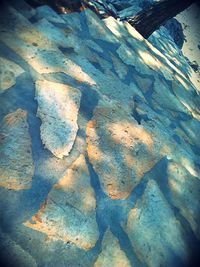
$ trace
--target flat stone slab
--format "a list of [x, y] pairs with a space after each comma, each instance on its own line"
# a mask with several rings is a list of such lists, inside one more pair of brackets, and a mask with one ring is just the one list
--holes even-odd
[[170, 198], [174, 206], [178, 208], [183, 216], [187, 219], [191, 226], [198, 239], [200, 239], [200, 219], [199, 215], [200, 199], [199, 200], [200, 192], [200, 183], [199, 178], [192, 175], [187, 171], [185, 167], [180, 164], [174, 162], [173, 160], [168, 163], [168, 182], [170, 190]]
[[78, 110], [79, 110], [81, 94], [79, 90], [66, 85], [47, 81], [43, 80], [36, 81], [36, 98], [38, 102], [38, 107], [37, 116], [41, 119], [42, 123], [40, 129], [41, 137], [42, 141], [46, 148], [50, 150], [56, 157], [61, 158], [69, 154], [73, 146], [76, 136], [78, 128], [77, 122]]
[[13, 62], [9, 60], [2, 57], [0, 57], [0, 94], [14, 85], [15, 85], [16, 81], [16, 79], [19, 75], [23, 73], [24, 71], [20, 66]]
[[71, 242], [80, 248], [87, 250], [91, 249], [95, 244], [99, 237], [99, 233], [96, 218], [96, 204], [95, 193], [90, 184], [90, 178], [84, 155], [82, 153], [79, 158], [73, 163], [60, 180], [53, 188], [50, 192], [45, 202], [36, 215], [32, 217], [32, 220], [25, 222], [25, 226], [44, 233], [51, 239], [56, 240], [60, 240], [66, 243]]
[[184, 233], [180, 223], [176, 218], [172, 210], [163, 195], [158, 186], [154, 180], [149, 180], [142, 198], [138, 201], [129, 214], [126, 230], [133, 246], [134, 250], [141, 261], [151, 267], [164, 266], [175, 266], [176, 260], [177, 261], [171, 252], [172, 250], [176, 256], [184, 262], [187, 261], [188, 248], [184, 240]]
[[129, 112], [122, 109], [121, 105], [117, 104], [111, 104], [108, 102], [101, 102], [95, 110], [92, 120], [88, 123], [87, 130], [87, 141], [88, 147], [87, 147], [89, 159], [98, 175], [102, 186], [106, 193], [113, 199], [124, 199], [128, 197], [134, 188], [141, 180], [145, 173], [149, 171], [161, 157], [159, 153], [159, 149], [157, 149], [153, 135], [140, 125], [131, 117]]
[[112, 233], [109, 229], [108, 229], [105, 234], [103, 240], [101, 253], [99, 255], [93, 267], [131, 267], [131, 264], [125, 253], [120, 247], [119, 241], [118, 240]]
[[34, 163], [32, 157], [32, 147], [31, 138], [29, 132], [27, 120], [27, 111], [21, 109], [17, 109], [16, 111], [5, 116], [1, 124], [0, 129], [0, 182], [0, 186], [9, 189], [15, 190], [30, 189], [32, 182], [32, 178], [34, 174]]

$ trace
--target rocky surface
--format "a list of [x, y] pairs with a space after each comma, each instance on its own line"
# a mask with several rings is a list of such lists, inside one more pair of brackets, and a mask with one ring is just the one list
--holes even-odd
[[140, 181], [146, 172], [148, 172], [159, 160], [161, 156], [156, 150], [156, 141], [152, 135], [142, 126], [138, 125], [137, 121], [133, 120], [132, 116], [128, 116], [127, 112], [121, 109], [121, 105], [113, 104], [106, 102], [101, 105], [100, 103], [96, 109], [95, 108], [93, 119], [88, 123], [87, 130], [87, 141], [88, 147], [87, 147], [89, 159], [99, 177], [101, 184], [108, 195], [113, 199], [122, 199], [127, 198]]
[[177, 258], [169, 251], [172, 250], [176, 256], [179, 256], [184, 262], [188, 255], [187, 256], [188, 251], [187, 246], [184, 241], [183, 230], [180, 224], [176, 219], [172, 211], [157, 185], [153, 180], [149, 180], [141, 200], [139, 200], [129, 214], [126, 229], [127, 231], [133, 246], [139, 258], [149, 266], [175, 266]]
[[42, 123], [40, 130], [41, 134], [41, 138], [46, 148], [48, 148], [53, 154], [59, 158], [63, 158], [63, 156], [67, 156], [71, 150], [77, 133], [78, 128], [77, 121], [77, 116], [80, 104], [80, 91], [74, 88], [67, 86], [63, 84], [55, 83], [42, 80], [44, 81], [36, 81], [36, 98], [38, 103], [38, 107], [37, 116], [41, 119]]
[[14, 85], [15, 85], [17, 76], [18, 76], [24, 72], [24, 70], [19, 66], [13, 62], [1, 57], [0, 60], [0, 72], [1, 76], [0, 83], [0, 93], [4, 92], [3, 91], [8, 89]]
[[23, 266], [53, 267], [128, 266], [140, 267], [153, 266], [189, 266], [200, 242], [199, 192], [200, 188], [200, 148], [199, 143], [200, 121], [200, 89], [190, 76], [194, 71], [165, 29], [157, 32], [152, 37], [150, 42], [146, 40], [126, 22], [119, 21], [111, 17], [101, 20], [89, 9], [82, 12], [59, 15], [49, 7], [43, 6], [33, 9], [29, 8], [21, 2], [21, 8], [16, 8], [16, 2], [9, 0], [0, 12], [0, 56], [3, 61], [0, 101], [1, 139], [0, 155], [0, 206], [1, 246], [3, 253]]
[[86, 250], [91, 249], [95, 244], [98, 238], [98, 229], [95, 216], [96, 200], [94, 191], [90, 185], [90, 180], [89, 173], [84, 156], [82, 154], [70, 167], [58, 183], [54, 185], [47, 198], [37, 214], [33, 216], [31, 221], [25, 222], [25, 226], [29, 227], [35, 230], [45, 233], [50, 239], [61, 240], [66, 243], [72, 242], [77, 245], [77, 246]]
[[131, 265], [130, 261], [128, 259], [125, 254], [121, 249], [119, 243], [119, 242], [111, 232], [110, 230], [107, 230], [104, 236], [103, 242], [102, 245], [102, 250], [97, 259], [94, 265], [94, 267], [106, 266], [109, 267], [115, 266], [118, 267], [130, 267]]
[[32, 177], [34, 174], [34, 163], [32, 157], [31, 139], [28, 131], [27, 114], [26, 110], [18, 109], [16, 112], [8, 114], [9, 115], [5, 116], [1, 124], [0, 131], [0, 152], [1, 156], [0, 161], [0, 186], [3, 187], [14, 190], [18, 190], [27, 189], [31, 187], [32, 181]]

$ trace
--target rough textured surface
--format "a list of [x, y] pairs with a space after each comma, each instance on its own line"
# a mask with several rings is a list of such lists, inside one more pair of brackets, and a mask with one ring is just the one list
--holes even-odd
[[8, 114], [3, 120], [1, 124], [0, 133], [0, 186], [10, 189], [16, 190], [27, 189], [31, 187], [32, 179], [34, 172], [34, 165], [32, 157], [31, 140], [28, 130], [27, 116], [27, 112], [21, 109], [19, 109], [12, 113]]
[[110, 230], [107, 230], [104, 236], [103, 242], [102, 245], [102, 250], [97, 259], [93, 267], [114, 267], [112, 266], [119, 267], [131, 267], [131, 264], [123, 251], [121, 250], [118, 239], [112, 234]]
[[127, 225], [127, 232], [129, 236], [133, 246], [137, 254], [140, 258], [142, 262], [144, 262], [149, 266], [172, 266], [176, 263], [175, 261], [176, 259], [170, 254], [170, 250], [173, 250], [175, 254], [184, 259], [187, 257], [187, 247], [184, 241], [183, 236], [182, 229], [180, 223], [176, 219], [173, 213], [161, 192], [157, 184], [151, 179], [148, 183], [143, 196], [141, 200], [139, 200], [129, 214]]
[[16, 82], [16, 80], [17, 76], [18, 76], [24, 72], [24, 70], [19, 66], [13, 62], [2, 57], [0, 57], [0, 94], [5, 90], [8, 89], [13, 86]]
[[95, 244], [98, 238], [98, 230], [95, 215], [95, 209], [96, 205], [95, 194], [90, 185], [89, 172], [83, 155], [81, 155], [71, 166], [57, 184], [53, 188], [48, 195], [47, 199], [40, 209], [38, 213], [33, 217], [31, 221], [25, 223], [26, 226], [45, 233], [49, 238], [62, 240], [66, 243], [71, 242], [77, 245], [77, 246], [86, 250], [91, 249]]
[[106, 193], [113, 199], [121, 199], [126, 198], [129, 196], [133, 189], [140, 181], [146, 172], [150, 170], [161, 157], [156, 151], [155, 141], [152, 135], [136, 122], [128, 113], [121, 109], [120, 105], [115, 103], [113, 104], [106, 102], [101, 105], [99, 104], [94, 113], [93, 119], [88, 123], [87, 130], [87, 135], [88, 153], [90, 161], [93, 165], [95, 170], [99, 176], [102, 185]]
[[6, 265], [4, 266], [11, 266], [9, 265], [21, 267], [27, 266], [25, 267], [37, 267], [37, 264], [35, 259], [25, 250], [21, 247], [14, 241], [10, 238], [8, 234], [5, 233], [0, 230], [0, 243], [1, 255], [1, 259], [5, 259], [4, 265], [5, 263]]
[[[0, 12], [0, 57], [4, 59], [3, 74], [8, 69], [12, 71], [5, 83], [0, 95], [0, 115], [2, 136], [0, 149], [1, 181], [8, 183], [0, 187], [0, 226], [4, 234], [0, 235], [4, 247], [3, 251], [26, 266], [51, 267], [92, 267], [96, 265], [106, 267], [112, 265], [142, 267], [150, 266], [175, 267], [188, 267], [188, 258], [194, 256], [200, 242], [199, 190], [200, 186], [200, 146], [199, 142], [200, 122], [200, 89], [190, 77], [193, 70], [166, 30], [162, 28], [148, 41], [126, 22], [119, 21], [111, 17], [101, 20], [90, 10], [74, 13], [59, 15], [47, 6], [34, 9], [29, 8], [23, 1], [8, 0]], [[112, 1], [116, 8], [121, 5], [122, 1]], [[137, 1], [137, 6], [143, 7], [145, 0]], [[13, 173], [17, 175], [17, 180], [13, 179]], [[20, 187], [28, 190], [14, 190]]]
[[175, 207], [179, 208], [181, 212], [182, 215], [187, 219], [191, 226], [194, 232], [197, 236], [199, 239], [199, 234], [200, 234], [198, 221], [199, 217], [200, 201], [199, 197], [200, 193], [200, 188], [199, 179], [196, 177], [190, 174], [190, 172], [183, 166], [174, 162], [170, 162], [168, 166], [169, 184], [171, 194], [170, 196]]
[[41, 136], [43, 142], [46, 148], [48, 148], [53, 154], [59, 158], [63, 158], [63, 156], [67, 156], [71, 150], [77, 133], [78, 128], [77, 121], [77, 116], [79, 108], [80, 102], [80, 93], [77, 89], [61, 84], [45, 81], [37, 81], [36, 86], [36, 98], [38, 102], [38, 107], [37, 116], [42, 120], [42, 124], [40, 128]]

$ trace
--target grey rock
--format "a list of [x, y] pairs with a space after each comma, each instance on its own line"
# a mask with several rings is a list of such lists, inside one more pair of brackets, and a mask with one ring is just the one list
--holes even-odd
[[16, 111], [5, 116], [1, 124], [0, 131], [0, 144], [1, 142], [0, 151], [0, 186], [9, 189], [16, 190], [29, 189], [32, 184], [32, 178], [34, 174], [34, 163], [32, 157], [32, 146], [31, 139], [28, 128], [27, 117], [27, 111], [21, 109], [17, 109]]
[[46, 148], [48, 148], [56, 157], [61, 158], [69, 154], [73, 146], [76, 136], [78, 128], [77, 121], [78, 112], [80, 103], [80, 99], [81, 95], [80, 91], [76, 89], [63, 84], [56, 83], [45, 81], [37, 81], [36, 86], [36, 98], [38, 102], [38, 107], [37, 116], [39, 116], [42, 121], [42, 124], [40, 128], [41, 138]]
[[64, 243], [71, 242], [80, 248], [88, 250], [94, 247], [99, 235], [98, 228], [96, 221], [96, 215], [95, 211], [96, 205], [95, 193], [90, 184], [89, 172], [86, 164], [84, 155], [80, 155], [80, 157], [73, 163], [60, 180], [53, 188], [48, 195], [46, 200], [37, 213], [33, 216], [31, 220], [24, 223], [24, 225], [37, 231], [45, 233], [50, 239], [63, 241]]
[[150, 180], [147, 185], [144, 193], [142, 199], [138, 200], [136, 204], [129, 214], [126, 230], [132, 243], [134, 249], [141, 261], [152, 267], [163, 265], [164, 266], [173, 266], [176, 262], [175, 256], [174, 258], [170, 251], [173, 250], [177, 257], [187, 264], [188, 257], [188, 249], [184, 239], [184, 233], [182, 228], [159, 188], [155, 181]]
[[20, 66], [13, 62], [4, 58], [0, 57], [0, 94], [14, 85], [15, 85], [16, 81], [16, 79], [19, 75], [23, 73], [24, 71]]
[[105, 233], [103, 241], [102, 250], [97, 259], [93, 267], [104, 267], [102, 266], [110, 267], [114, 267], [112, 266], [119, 267], [131, 267], [131, 264], [125, 253], [120, 247], [118, 239], [114, 236], [110, 230], [108, 229]]

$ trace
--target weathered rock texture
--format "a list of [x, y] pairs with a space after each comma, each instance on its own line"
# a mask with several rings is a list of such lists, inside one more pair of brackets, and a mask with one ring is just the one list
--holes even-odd
[[149, 171], [158, 161], [161, 157], [156, 150], [156, 141], [150, 132], [149, 132], [142, 126], [137, 123], [128, 113], [121, 109], [121, 105], [113, 104], [106, 102], [99, 106], [95, 109], [93, 119], [88, 123], [87, 130], [88, 155], [91, 163], [93, 164], [95, 170], [99, 176], [102, 185], [107, 194], [113, 199], [120, 199], [127, 198], [130, 194], [135, 186], [140, 182], [145, 173]]
[[78, 130], [77, 119], [80, 102], [80, 94], [79, 90], [63, 84], [56, 83], [45, 81], [37, 81], [36, 86], [36, 98], [38, 102], [38, 107], [37, 116], [39, 116], [42, 122], [40, 129], [41, 135], [42, 140], [46, 148], [48, 148], [53, 154], [59, 158], [63, 158], [63, 156], [67, 156], [71, 150]]
[[32, 154], [31, 139], [29, 132], [29, 127], [27, 121], [27, 111], [20, 109], [16, 110], [16, 111], [5, 116], [1, 124], [0, 131], [0, 186], [10, 189], [16, 190], [27, 189], [31, 187], [32, 181], [32, 177], [34, 174], [34, 163], [32, 158]]
[[127, 232], [129, 236], [133, 246], [137, 254], [141, 261], [145, 263], [149, 266], [172, 266], [176, 263], [170, 250], [172, 250], [175, 254], [183, 259], [187, 258], [187, 247], [185, 243], [181, 225], [176, 219], [173, 212], [166, 201], [159, 188], [157, 184], [151, 179], [148, 183], [144, 193], [141, 200], [139, 200], [129, 214], [127, 225]]
[[[109, 17], [101, 21], [90, 9], [83, 12], [58, 15], [49, 7], [43, 6], [30, 10], [19, 0], [21, 9], [14, 0], [8, 0], [0, 11], [0, 56], [3, 60], [0, 100], [1, 139], [0, 154], [0, 227], [17, 246], [11, 246], [15, 251], [14, 255], [23, 255], [31, 265], [54, 267], [132, 266], [136, 267], [153, 266], [187, 266], [200, 240], [199, 192], [200, 188], [200, 145], [199, 141], [200, 125], [200, 89], [192, 81], [191, 76], [194, 72], [165, 30], [158, 31], [151, 39], [151, 43], [145, 39], [129, 24]], [[112, 1], [117, 8], [121, 1]], [[5, 245], [7, 237], [2, 235]]]
[[0, 94], [5, 90], [6, 90], [15, 85], [17, 76], [18, 76], [24, 72], [24, 70], [19, 66], [13, 62], [4, 58], [0, 57]]
[[110, 230], [107, 230], [104, 236], [104, 237], [102, 245], [102, 250], [97, 259], [93, 267], [101, 267], [105, 266], [110, 267], [116, 266], [114, 267], [131, 267], [131, 264], [126, 255], [120, 247], [118, 239], [112, 234]]
[[61, 240], [66, 243], [71, 242], [75, 244], [79, 247], [86, 250], [91, 249], [95, 244], [98, 238], [98, 229], [95, 216], [96, 203], [94, 190], [91, 187], [88, 169], [83, 155], [81, 155], [71, 166], [57, 184], [53, 188], [50, 192], [45, 202], [41, 207], [38, 213], [33, 217], [31, 221], [25, 223], [26, 226], [38, 231], [44, 232], [50, 239]]

